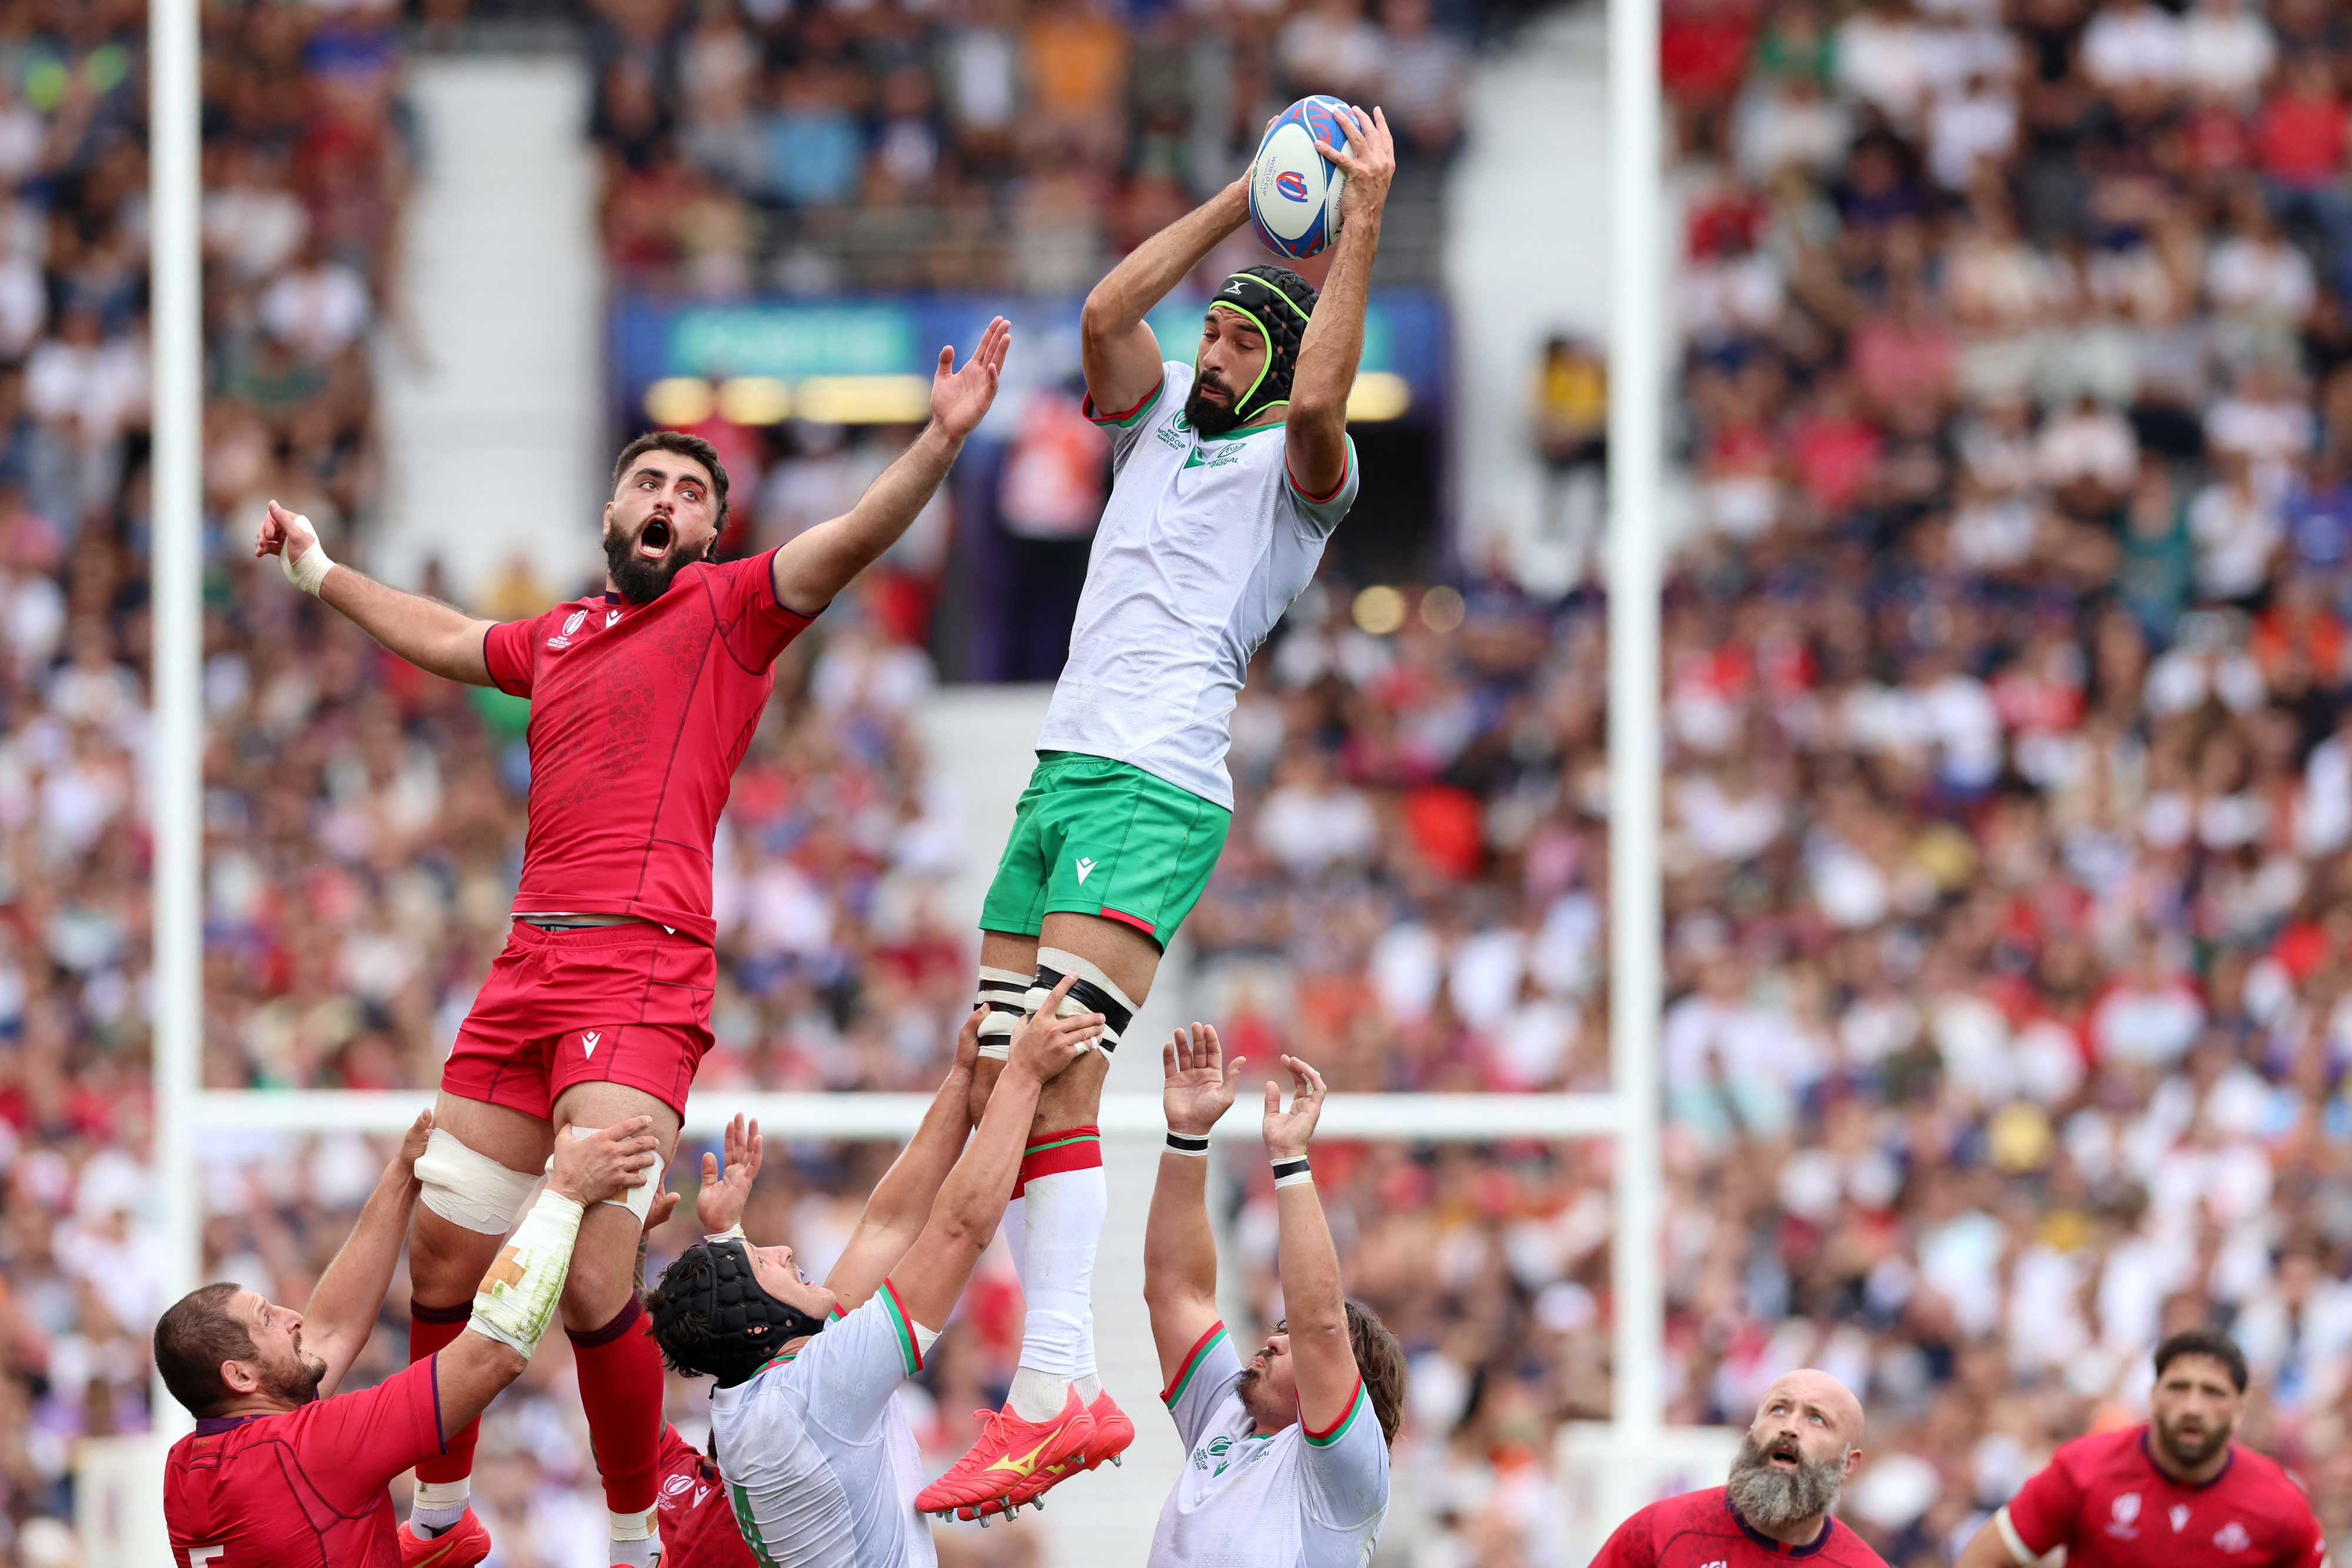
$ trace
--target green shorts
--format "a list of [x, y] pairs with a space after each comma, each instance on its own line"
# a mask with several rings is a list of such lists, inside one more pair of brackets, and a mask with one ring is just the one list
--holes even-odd
[[1202, 895], [1221, 853], [1233, 814], [1224, 808], [1126, 763], [1079, 753], [1044, 752], [1018, 803], [1013, 829], [984, 901], [980, 925], [984, 929], [1035, 936], [1046, 913], [1079, 913], [1116, 920], [1145, 931], [1164, 947]]

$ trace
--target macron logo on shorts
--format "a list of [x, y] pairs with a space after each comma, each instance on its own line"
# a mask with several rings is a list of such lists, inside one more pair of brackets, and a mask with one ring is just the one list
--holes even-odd
[[583, 1059], [591, 1059], [594, 1049], [601, 1040], [601, 1033], [597, 1031], [587, 1031], [583, 1034]]
[[1088, 857], [1078, 857], [1075, 862], [1077, 879], [1083, 884], [1097, 862], [1093, 859]]

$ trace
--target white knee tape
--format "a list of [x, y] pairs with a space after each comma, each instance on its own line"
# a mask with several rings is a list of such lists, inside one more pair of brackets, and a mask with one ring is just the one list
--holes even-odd
[[[603, 1204], [625, 1207], [642, 1223], [647, 1217], [663, 1173], [659, 1166], [646, 1172], [647, 1178], [643, 1185], [625, 1190], [625, 1196], [603, 1200]], [[592, 1135], [597, 1129], [567, 1125], [559, 1132], [560, 1136], [584, 1137]], [[545, 1170], [551, 1175], [553, 1161], [551, 1155]]]
[[1042, 1009], [1064, 977], [1076, 977], [1056, 1011], [1062, 1017], [1097, 1012], [1105, 1017], [1102, 1034], [1096, 1044], [1106, 1052], [1114, 1051], [1132, 1021], [1136, 1006], [1099, 967], [1067, 950], [1040, 946], [1037, 958], [1038, 968], [1025, 1000], [1031, 1012]]
[[426, 1150], [414, 1164], [414, 1175], [423, 1185], [421, 1197], [425, 1207], [456, 1226], [481, 1234], [502, 1237], [511, 1231], [538, 1182], [532, 1176], [514, 1171], [462, 1144], [454, 1134], [437, 1127], [430, 1132]]
[[1031, 986], [1031, 976], [982, 965], [980, 969], [975, 1005], [989, 1009], [981, 1023], [979, 1055], [993, 1060], [1008, 1060], [1012, 1035], [1027, 1010], [1026, 997]]

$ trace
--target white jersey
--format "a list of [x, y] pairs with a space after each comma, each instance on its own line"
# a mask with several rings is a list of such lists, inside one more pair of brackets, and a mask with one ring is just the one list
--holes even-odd
[[742, 1385], [713, 1390], [709, 1402], [719, 1464], [743, 1538], [761, 1568], [935, 1568], [937, 1561], [929, 1523], [913, 1508], [922, 1479], [919, 1447], [896, 1394], [902, 1381], [921, 1369], [921, 1354], [911, 1327], [887, 1282], [870, 1301], [828, 1324], [791, 1359], [780, 1357]]
[[1311, 581], [1328, 538], [1358, 496], [1359, 472], [1350, 439], [1343, 477], [1329, 496], [1308, 497], [1289, 479], [1282, 423], [1246, 427], [1203, 438], [1186, 421], [1182, 409], [1194, 378], [1190, 366], [1170, 361], [1155, 393], [1123, 414], [1087, 413], [1111, 435], [1115, 483], [1095, 538], [1066, 664], [1036, 747], [1040, 752], [1072, 751], [1125, 762], [1231, 810], [1234, 799], [1224, 759], [1230, 744], [1229, 721], [1251, 659], [1291, 602]]
[[1381, 1428], [1360, 1381], [1345, 1416], [1328, 1433], [1310, 1436], [1299, 1423], [1270, 1436], [1259, 1436], [1234, 1386], [1244, 1368], [1220, 1322], [1193, 1351], [1164, 1399], [1177, 1425], [1188, 1458], [1163, 1507], [1148, 1562], [1150, 1568], [1359, 1568], [1370, 1561], [1390, 1496], [1390, 1457]]

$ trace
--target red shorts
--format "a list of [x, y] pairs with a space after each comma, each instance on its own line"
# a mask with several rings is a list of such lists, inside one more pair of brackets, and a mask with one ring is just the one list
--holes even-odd
[[645, 923], [548, 931], [518, 920], [460, 1030], [444, 1071], [440, 1087], [453, 1094], [506, 1106], [541, 1119], [551, 1120], [553, 1103], [569, 1086], [585, 1082], [621, 1082], [656, 1095], [682, 1115], [695, 1071], [712, 1041], [709, 1025], [716, 972], [715, 951], [694, 937]]

